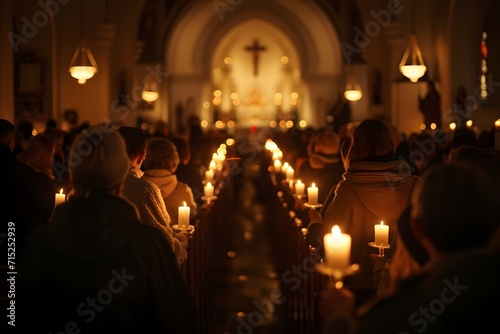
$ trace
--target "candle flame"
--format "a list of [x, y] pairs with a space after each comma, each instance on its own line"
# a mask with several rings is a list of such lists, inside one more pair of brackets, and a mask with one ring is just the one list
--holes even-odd
[[341, 234], [341, 231], [339, 226], [338, 225], [334, 225], [332, 228], [332, 234], [334, 238], [339, 238]]
[[212, 185], [211, 182], [207, 182], [207, 186], [211, 186]]
[[314, 182], [313, 181], [312, 186], [313, 188], [316, 187]]
[[384, 223], [385, 222], [381, 221], [380, 225], [384, 225]]
[[187, 206], [185, 201], [183, 201], [183, 206], [186, 207]]
[[299, 178], [299, 181], [298, 179], [296, 183], [298, 184], [302, 184], [302, 182]]
[[63, 194], [63, 188], [60, 189], [60, 194]]

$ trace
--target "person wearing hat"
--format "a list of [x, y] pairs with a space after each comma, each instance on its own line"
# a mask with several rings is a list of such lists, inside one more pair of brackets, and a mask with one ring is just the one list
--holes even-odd
[[129, 161], [122, 136], [112, 129], [102, 126], [90, 128], [77, 136], [70, 151], [68, 163], [74, 194], [65, 202], [56, 207], [51, 222], [34, 230], [26, 242], [18, 269], [16, 285], [16, 326], [21, 332], [30, 333], [112, 333], [196, 333], [196, 313], [193, 302], [166, 236], [158, 229], [140, 223], [137, 210], [130, 202], [121, 196], [122, 187], [129, 170]]
[[[397, 281], [391, 293], [374, 299], [354, 311], [354, 295], [347, 289], [326, 288], [321, 295], [320, 310], [324, 318], [323, 333], [445, 333], [470, 332], [485, 333], [498, 326], [497, 316], [500, 309], [497, 302], [500, 295], [500, 250], [498, 246], [499, 224], [495, 191], [490, 181], [479, 169], [461, 164], [435, 165], [423, 175], [422, 184], [418, 186], [411, 200], [411, 210], [407, 219], [400, 219], [398, 231], [400, 242], [397, 247], [398, 252], [404, 245], [406, 256], [417, 266], [404, 273], [402, 264], [410, 264], [401, 258], [392, 271]], [[388, 264], [394, 263], [394, 257]]]

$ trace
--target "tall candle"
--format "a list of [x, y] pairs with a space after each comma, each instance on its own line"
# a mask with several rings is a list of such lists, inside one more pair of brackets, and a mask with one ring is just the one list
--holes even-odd
[[294, 169], [291, 167], [289, 167], [286, 172], [286, 178], [289, 179], [293, 179], [294, 177]]
[[55, 206], [56, 206], [65, 202], [66, 198], [66, 196], [63, 192], [63, 189], [61, 188], [59, 193], [56, 193], [55, 196]]
[[308, 187], [308, 203], [312, 205], [314, 205], [318, 204], [318, 187], [315, 186], [315, 182], [314, 184], [313, 182], [311, 187]]
[[205, 172], [205, 181], [211, 182], [212, 180], [213, 182], [214, 172], [214, 171], [210, 169], [206, 171]]
[[332, 229], [332, 233], [328, 233], [324, 236], [325, 258], [326, 265], [330, 267], [330, 268], [342, 270], [348, 267], [350, 263], [351, 237], [349, 234], [342, 233], [338, 225], [334, 225]]
[[374, 226], [375, 230], [375, 244], [378, 245], [387, 245], [390, 243], [388, 242], [389, 236], [389, 226], [384, 224], [382, 220], [381, 223]]
[[178, 209], [178, 226], [183, 229], [187, 229], [190, 224], [189, 225], [190, 219], [190, 207], [186, 205], [186, 202], [183, 202], [183, 206], [179, 206]]
[[210, 198], [214, 196], [214, 186], [210, 183], [212, 182], [208, 182], [205, 186], [204, 189], [204, 193], [206, 198]]
[[304, 195], [305, 184], [300, 180], [298, 180], [295, 185], [295, 193], [298, 195]]

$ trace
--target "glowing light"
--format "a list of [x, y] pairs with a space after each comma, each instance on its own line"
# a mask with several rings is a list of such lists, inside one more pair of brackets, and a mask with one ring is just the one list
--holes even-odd
[[301, 128], [305, 128], [307, 126], [307, 122], [305, 120], [301, 120], [299, 123], [299, 125]]
[[225, 57], [224, 59], [224, 63], [227, 65], [231, 64], [232, 60], [232, 58], [230, 57]]
[[210, 102], [207, 101], [203, 103], [203, 107], [204, 109], [208, 109], [210, 106]]
[[200, 126], [203, 128], [206, 128], [208, 126], [208, 122], [207, 120], [203, 120], [200, 122]]
[[289, 63], [289, 58], [286, 56], [282, 56], [281, 58], [281, 62], [286, 65], [287, 64]]

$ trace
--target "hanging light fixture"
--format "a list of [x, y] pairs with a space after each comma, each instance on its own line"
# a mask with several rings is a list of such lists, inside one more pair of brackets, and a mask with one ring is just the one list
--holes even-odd
[[419, 45], [417, 39], [416, 35], [415, 22], [415, 6], [416, 0], [412, 1], [412, 33], [410, 34], [408, 44], [403, 56], [399, 65], [400, 70], [402, 74], [411, 80], [411, 82], [416, 82], [426, 73], [426, 68]]
[[153, 77], [148, 75], [148, 77], [146, 78], [144, 86], [142, 91], [141, 94], [142, 99], [147, 102], [151, 103], [155, 101], [159, 98], [159, 94], [158, 89], [156, 82], [153, 78]]
[[85, 84], [87, 80], [93, 77], [98, 70], [98, 66], [93, 56], [91, 51], [87, 45], [85, 39], [83, 38], [84, 32], [84, 11], [83, 0], [81, 0], [81, 27], [82, 31], [80, 40], [76, 49], [73, 55], [71, 62], [69, 66], [69, 71], [72, 77], [78, 80], [78, 84]]
[[344, 96], [348, 101], [355, 102], [360, 100], [362, 96], [362, 92], [361, 87], [358, 82], [354, 74], [352, 72], [352, 68], [349, 72], [346, 88], [344, 92]]

